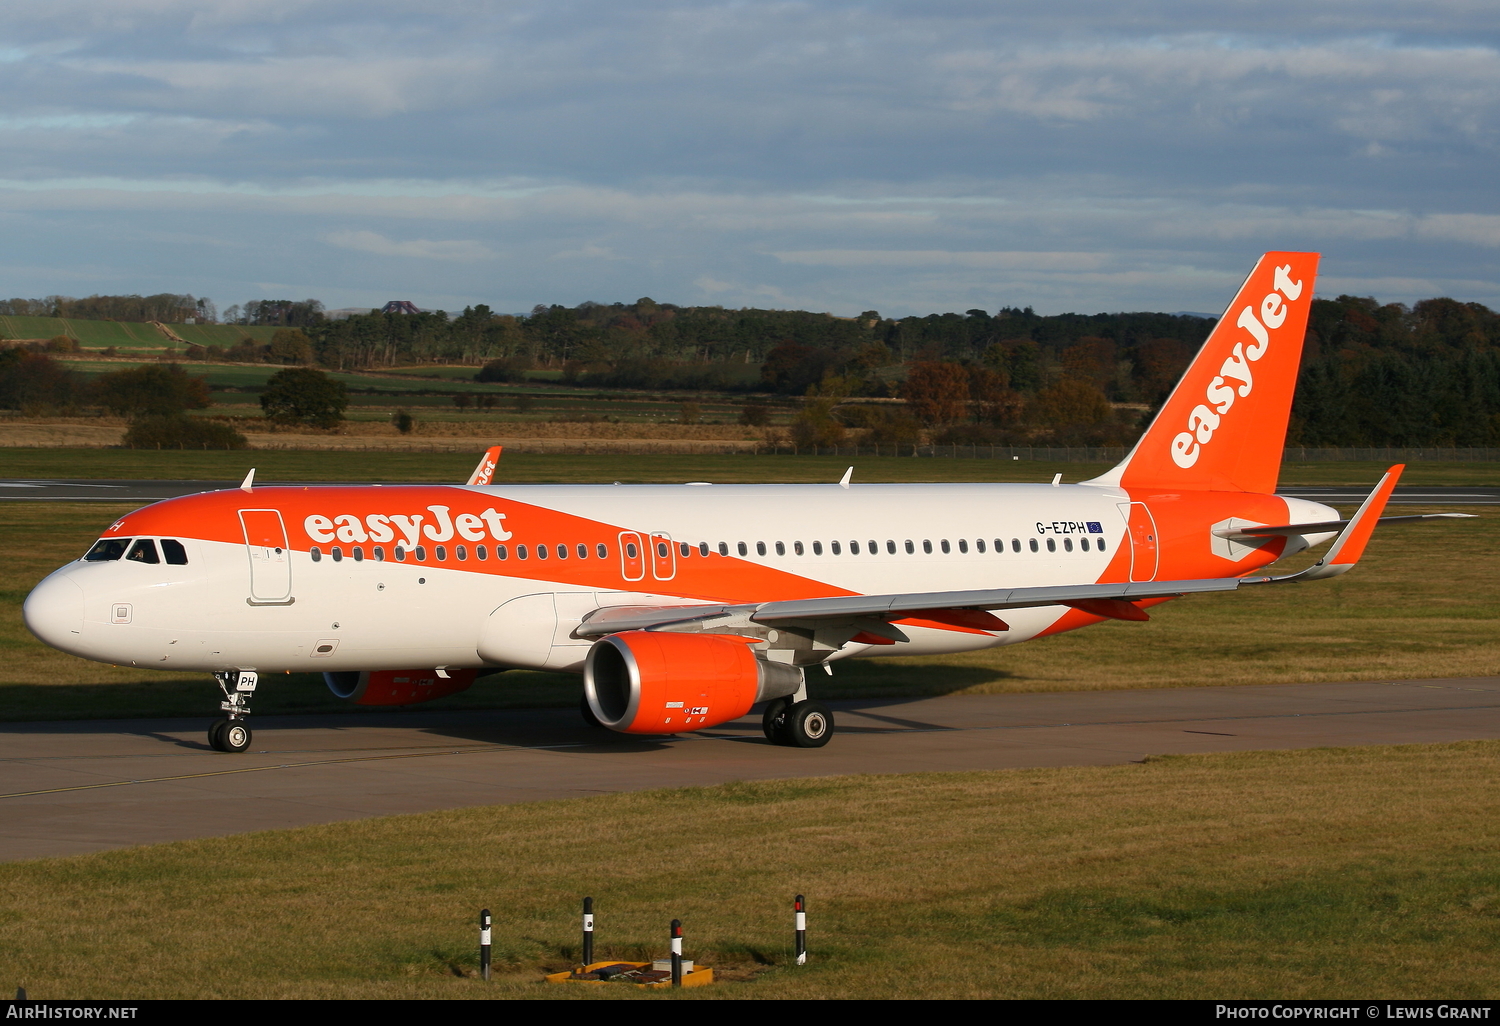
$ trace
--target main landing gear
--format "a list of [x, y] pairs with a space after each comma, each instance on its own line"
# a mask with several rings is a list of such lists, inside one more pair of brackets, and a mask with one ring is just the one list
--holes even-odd
[[220, 708], [227, 714], [226, 718], [215, 721], [209, 728], [208, 739], [210, 746], [215, 750], [223, 752], [243, 752], [249, 748], [254, 734], [244, 719], [250, 714], [249, 701], [255, 690], [258, 682], [258, 674], [254, 671], [228, 671], [214, 675], [225, 697]]
[[796, 701], [797, 696], [772, 700], [767, 706], [763, 715], [763, 731], [768, 740], [780, 745], [804, 748], [817, 748], [826, 745], [833, 735], [835, 725], [831, 710], [821, 702], [805, 699]]

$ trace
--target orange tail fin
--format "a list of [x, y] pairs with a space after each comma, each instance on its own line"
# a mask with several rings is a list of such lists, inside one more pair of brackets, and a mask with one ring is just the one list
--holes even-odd
[[468, 480], [466, 484], [471, 486], [478, 485], [488, 485], [492, 483], [494, 473], [502, 452], [502, 446], [493, 446], [488, 448]]
[[1275, 492], [1319, 259], [1316, 253], [1270, 252], [1262, 257], [1160, 411], [1122, 464], [1094, 482], [1126, 487], [1240, 491], [1268, 494]]

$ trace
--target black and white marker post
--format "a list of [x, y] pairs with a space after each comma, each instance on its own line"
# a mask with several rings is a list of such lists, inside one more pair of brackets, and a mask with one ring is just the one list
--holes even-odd
[[682, 966], [683, 962], [682, 951], [682, 930], [680, 920], [674, 919], [671, 923], [671, 978], [673, 987], [682, 987]]
[[796, 965], [806, 965], [807, 954], [806, 945], [806, 917], [804, 896], [800, 894], [795, 897], [795, 911], [794, 922]]
[[482, 978], [487, 981], [491, 979], [491, 911], [485, 908], [480, 915], [480, 969]]
[[582, 964], [586, 967], [594, 962], [594, 926], [593, 899], [586, 896], [583, 900], [582, 931]]

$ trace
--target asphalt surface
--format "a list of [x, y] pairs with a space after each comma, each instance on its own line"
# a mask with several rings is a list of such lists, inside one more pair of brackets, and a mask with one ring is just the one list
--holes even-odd
[[212, 752], [205, 741], [208, 718], [0, 724], [0, 860], [60, 856], [134, 845], [457, 807], [534, 801], [740, 780], [855, 774], [1121, 764], [1152, 755], [1500, 738], [1500, 677], [1461, 679], [834, 701], [838, 732], [825, 749], [801, 750], [773, 746], [762, 738], [757, 717], [680, 737], [634, 737], [583, 727], [575, 711], [406, 712], [251, 718], [256, 733], [250, 751], [237, 755]]
[[[205, 491], [238, 487], [239, 481], [58, 480], [27, 479], [0, 479], [0, 501], [132, 502], [145, 503]], [[1390, 502], [1394, 504], [1423, 505], [1500, 505], [1500, 487], [1412, 486], [1397, 488]], [[1370, 487], [1286, 487], [1279, 494], [1305, 498], [1334, 505], [1356, 505], [1369, 495]], [[308, 484], [304, 482], [276, 482], [267, 480], [255, 482], [262, 487], [278, 484]]]

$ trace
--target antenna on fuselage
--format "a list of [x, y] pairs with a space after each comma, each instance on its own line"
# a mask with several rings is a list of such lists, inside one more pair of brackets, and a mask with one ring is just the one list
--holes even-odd
[[840, 486], [845, 489], [849, 488], [853, 470], [853, 466], [850, 466], [845, 473], [839, 482]]
[[242, 491], [250, 494], [253, 490], [253, 481], [255, 473], [255, 468], [251, 468], [239, 486]]
[[1060, 473], [1056, 473], [1051, 483], [1053, 487], [1059, 487], [1062, 479], [1062, 473], [1058, 472]]

